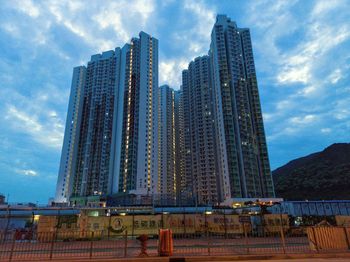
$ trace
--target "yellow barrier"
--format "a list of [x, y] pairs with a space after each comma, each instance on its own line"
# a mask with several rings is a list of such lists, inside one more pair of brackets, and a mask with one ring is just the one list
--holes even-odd
[[90, 216], [86, 213], [83, 213], [78, 216], [76, 223], [59, 223], [58, 217], [54, 216], [40, 216], [38, 223], [38, 232], [56, 232], [58, 227], [60, 233], [78, 231], [81, 238], [87, 237], [87, 232], [99, 232], [99, 234], [120, 235], [127, 231], [133, 235], [140, 235], [144, 234], [151, 235], [157, 235], [160, 228], [168, 228], [172, 229], [174, 234], [193, 233], [202, 232], [236, 234], [243, 234], [244, 232], [242, 223], [240, 223], [238, 215], [209, 214], [168, 214], [146, 215], [124, 215], [108, 217], [109, 216]]
[[350, 216], [337, 215], [336, 217], [335, 215], [335, 218], [337, 226], [342, 226], [349, 227], [350, 225]]
[[284, 232], [288, 231], [289, 227], [289, 222], [288, 215], [286, 214], [265, 214], [263, 217], [264, 221], [264, 225], [265, 225], [264, 229], [266, 232], [273, 233], [279, 233], [281, 229], [281, 224]]
[[350, 246], [349, 245], [349, 228], [341, 227], [308, 227], [307, 230], [307, 234], [309, 241], [311, 251], [312, 250], [318, 251], [327, 250], [348, 250]]

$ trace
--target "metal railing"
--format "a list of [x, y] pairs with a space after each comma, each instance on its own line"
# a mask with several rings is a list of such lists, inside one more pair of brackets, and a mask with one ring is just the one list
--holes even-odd
[[[173, 256], [181, 257], [185, 256], [212, 255], [218, 256], [223, 255], [270, 254], [313, 253], [334, 251], [336, 247], [324, 244], [327, 238], [332, 237], [338, 241], [343, 241], [341, 247], [343, 251], [348, 251], [350, 247], [349, 240], [350, 232], [349, 228], [339, 227], [332, 227], [340, 230], [324, 230], [319, 227], [302, 228], [298, 227], [289, 227], [285, 229], [281, 226], [265, 227], [245, 228], [244, 233], [217, 232], [209, 227], [197, 232], [184, 232], [183, 229], [173, 228]], [[82, 231], [27, 233], [11, 231], [6, 234], [0, 232], [0, 261], [47, 260], [62, 259], [89, 258], [93, 259], [99, 257], [110, 258], [137, 257], [140, 253], [140, 242], [137, 238], [138, 236], [125, 231], [119, 234], [110, 234], [103, 230], [101, 231]], [[147, 255], [152, 256], [158, 256], [158, 236], [153, 234], [147, 242]], [[345, 233], [339, 237], [339, 232]]]
[[14, 260], [21, 261], [26, 260], [57, 259], [107, 257], [127, 257], [128, 237], [127, 231], [120, 235], [115, 235], [108, 239], [103, 236], [101, 232], [92, 231], [94, 232], [78, 231], [80, 232], [67, 232], [63, 233], [55, 232], [45, 232], [33, 234], [30, 236], [17, 234], [14, 232], [6, 235], [0, 234], [0, 261], [7, 260], [9, 261]]
[[300, 253], [310, 252], [308, 240], [306, 233], [300, 234], [294, 234], [290, 231], [288, 234], [280, 229], [280, 227], [277, 227], [271, 232], [257, 228], [253, 230], [246, 230], [243, 234], [231, 233], [218, 233], [212, 232], [209, 228], [208, 232], [189, 234], [177, 234], [174, 231], [174, 254], [187, 256], [199, 254], [210, 255], [232, 255], [253, 254]]

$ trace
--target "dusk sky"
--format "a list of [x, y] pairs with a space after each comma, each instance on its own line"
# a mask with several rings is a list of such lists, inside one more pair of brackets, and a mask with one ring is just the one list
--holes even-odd
[[47, 203], [48, 198], [54, 196], [59, 165], [73, 67], [87, 63], [93, 54], [123, 46], [142, 30], [159, 39], [159, 84], [167, 84], [178, 90], [181, 82], [181, 72], [194, 57], [206, 54], [209, 48], [211, 31], [217, 14], [226, 14], [241, 27], [248, 27], [251, 31], [255, 61], [270, 158], [272, 170], [295, 158], [320, 150], [335, 142], [350, 142], [350, 1], [327, 0], [323, 1], [288, 0], [282, 1], [171, 1], [135, 1], [129, 0], [107, 1], [3, 1], [0, 6], [0, 192], [9, 197], [9, 202], [32, 202]]

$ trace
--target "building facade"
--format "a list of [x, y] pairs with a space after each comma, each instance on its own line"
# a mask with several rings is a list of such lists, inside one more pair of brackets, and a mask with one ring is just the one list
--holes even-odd
[[73, 68], [73, 74], [67, 115], [64, 138], [61, 155], [58, 178], [56, 188], [55, 202], [66, 202], [70, 196], [74, 179], [77, 157], [79, 141], [80, 128], [82, 116], [83, 100], [86, 77], [87, 70], [85, 66], [81, 66]]
[[158, 46], [158, 40], [141, 31], [138, 38], [134, 38], [121, 49], [119, 48], [99, 54], [93, 55], [87, 66], [78, 67], [74, 69], [68, 113], [58, 181], [57, 185], [56, 202], [67, 202], [69, 198], [88, 197], [98, 195], [108, 195], [118, 193], [152, 194], [157, 192], [158, 170]]
[[193, 186], [192, 165], [191, 148], [190, 117], [189, 116], [190, 109], [189, 74], [188, 70], [184, 70], [182, 73], [182, 78], [181, 95], [179, 111], [180, 115], [180, 126], [183, 131], [182, 133], [182, 137], [180, 137], [180, 145], [182, 154], [181, 159], [181, 182], [182, 186], [180, 189], [181, 198], [186, 202], [189, 200], [194, 203], [194, 199]]
[[116, 96], [119, 86], [120, 49], [118, 48], [114, 51], [109, 51], [98, 54], [92, 56], [90, 62], [88, 63], [86, 77], [83, 100], [83, 104], [81, 120], [79, 146], [77, 151], [76, 168], [74, 176], [74, 181], [71, 196], [77, 197], [81, 197], [106, 194], [111, 192], [112, 182], [112, 172], [110, 172], [110, 164], [112, 149], [116, 145], [112, 144], [113, 126], [113, 119], [115, 118], [114, 109], [117, 105], [118, 101]]
[[211, 43], [209, 52], [212, 68], [213, 95], [216, 142], [216, 153], [218, 157], [219, 189], [225, 199], [232, 197], [274, 197], [274, 190], [270, 168], [260, 102], [250, 35], [249, 29], [240, 28], [225, 15], [218, 15], [211, 36]]
[[121, 145], [120, 167], [117, 176], [119, 179], [118, 192], [125, 193], [131, 193], [139, 195], [147, 195], [157, 193], [158, 176], [158, 40], [141, 31], [138, 38], [132, 38], [128, 53], [126, 51], [125, 78], [122, 84], [124, 90], [123, 97], [124, 101], [123, 110]]
[[168, 204], [189, 205], [214, 205], [231, 198], [250, 198], [275, 197], [268, 155], [249, 29], [240, 28], [225, 15], [218, 15], [211, 34], [211, 42], [209, 54], [194, 59], [182, 73], [182, 85], [180, 91], [174, 91], [166, 85], [158, 88], [158, 40], [147, 34], [142, 32], [123, 47], [92, 56], [87, 67], [81, 66], [74, 69], [56, 196], [56, 202], [66, 202], [70, 197], [115, 196], [117, 205], [120, 198], [124, 201], [134, 201], [139, 196], [145, 196], [146, 202], [154, 196]]
[[184, 170], [183, 161], [184, 148], [183, 145], [183, 135], [184, 131], [183, 122], [182, 94], [182, 90], [174, 90], [174, 98], [175, 132], [175, 143], [176, 147], [175, 156], [175, 162], [176, 184], [176, 204], [180, 206], [187, 204], [183, 200], [183, 193], [182, 189], [185, 188]]
[[215, 143], [214, 124], [212, 110], [212, 96], [211, 73], [209, 55], [195, 58], [189, 65], [188, 69], [183, 72], [182, 90], [185, 108], [184, 112], [185, 134], [185, 146], [186, 150], [185, 157], [185, 176], [190, 183], [191, 187], [187, 188], [188, 194], [192, 196], [196, 204], [217, 204], [221, 198], [218, 188], [216, 166]]
[[172, 204], [176, 203], [177, 184], [176, 153], [178, 150], [176, 140], [176, 135], [177, 133], [175, 119], [176, 115], [175, 108], [175, 91], [167, 85], [159, 86], [159, 108], [158, 106], [159, 114], [158, 137], [159, 141], [158, 146], [159, 146], [158, 163], [159, 167], [158, 178], [158, 192], [160, 196], [161, 203]]

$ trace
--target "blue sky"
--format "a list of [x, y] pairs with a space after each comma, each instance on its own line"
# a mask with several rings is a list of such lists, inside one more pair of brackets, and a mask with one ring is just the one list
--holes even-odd
[[320, 150], [335, 142], [350, 142], [350, 1], [333, 0], [317, 1], [308, 0], [216, 1], [134, 1], [130, 0], [108, 1], [61, 1], [2, 1], [0, 8], [0, 192], [10, 195], [10, 202], [28, 201], [46, 203], [48, 198], [54, 195], [73, 67], [87, 63], [91, 55], [123, 45], [142, 30], [159, 39], [159, 76], [160, 84], [166, 83], [178, 90], [181, 79], [181, 72], [194, 57], [205, 54], [209, 47], [211, 30], [217, 13], [226, 14], [236, 21], [239, 27], [249, 27], [251, 31], [271, 164], [273, 169], [295, 158]]

